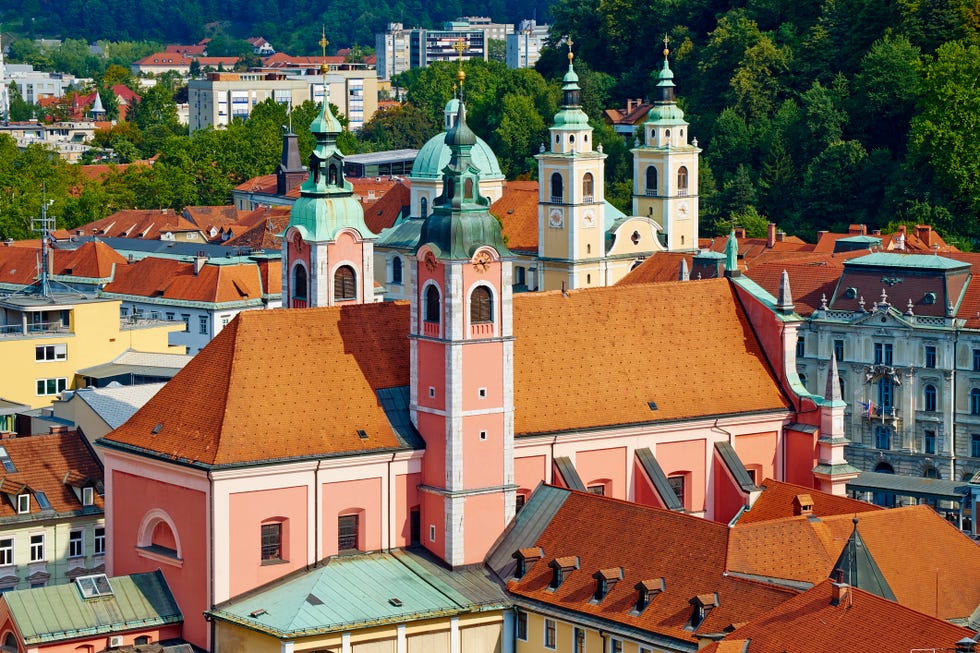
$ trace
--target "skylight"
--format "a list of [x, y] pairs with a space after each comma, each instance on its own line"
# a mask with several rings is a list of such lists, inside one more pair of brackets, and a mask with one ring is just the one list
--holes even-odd
[[0, 446], [0, 462], [2, 462], [5, 472], [10, 473], [14, 473], [17, 471], [4, 446]]
[[84, 599], [89, 599], [113, 595], [113, 591], [109, 582], [108, 578], [104, 573], [95, 575], [78, 577], [75, 581]]
[[40, 509], [43, 510], [48, 510], [53, 509], [44, 491], [34, 490], [34, 495]]

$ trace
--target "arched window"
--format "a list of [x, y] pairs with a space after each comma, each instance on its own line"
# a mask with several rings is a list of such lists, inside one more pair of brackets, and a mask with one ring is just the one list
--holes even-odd
[[478, 286], [472, 292], [470, 298], [470, 319], [471, 323], [488, 323], [493, 321], [493, 313], [492, 296], [490, 290], [485, 286]]
[[403, 267], [401, 258], [399, 256], [395, 256], [392, 260], [392, 271], [391, 282], [394, 284], [401, 284], [403, 275]]
[[464, 182], [464, 197], [468, 199], [473, 199], [474, 193], [474, 184], [472, 179], [468, 178]]
[[594, 191], [594, 178], [591, 173], [587, 172], [583, 177], [582, 191], [583, 195], [583, 202], [589, 202], [593, 201]]
[[293, 275], [293, 285], [292, 283], [293, 298], [296, 299], [305, 301], [308, 297], [308, 286], [307, 273], [305, 267], [302, 265], [298, 264], [294, 266]]
[[560, 173], [556, 172], [551, 175], [551, 201], [554, 203], [563, 203], [563, 179]]
[[179, 536], [173, 521], [167, 513], [159, 509], [151, 509], [142, 519], [138, 530], [137, 541], [137, 548], [147, 550], [170, 559], [179, 560], [182, 556], [182, 548]]
[[688, 189], [688, 171], [685, 166], [681, 166], [678, 170], [677, 177], [677, 187], [680, 194], [685, 194]]
[[334, 284], [334, 294], [336, 300], [349, 300], [356, 299], [356, 290], [355, 271], [349, 266], [345, 265], [338, 268], [335, 273]]
[[937, 408], [937, 392], [935, 386], [928, 383], [924, 388], [924, 395], [925, 411], [930, 412], [935, 412]]
[[882, 462], [875, 466], [873, 471], [877, 473], [894, 474], [894, 469], [891, 464], [886, 462]]
[[331, 164], [329, 168], [328, 179], [328, 183], [331, 185], [336, 185], [338, 181], [338, 169], [336, 164]]
[[941, 479], [939, 472], [935, 466], [929, 466], [924, 470], [923, 477], [933, 479]]
[[658, 172], [656, 167], [651, 165], [647, 167], [645, 175], [646, 177], [646, 195], [657, 195], [658, 191]]
[[440, 323], [440, 294], [438, 289], [434, 284], [427, 287], [425, 294], [425, 321], [432, 323]]
[[426, 197], [422, 197], [420, 202], [421, 206], [421, 217], [423, 218], [427, 217], [428, 201]]
[[150, 636], [139, 636], [134, 639], [134, 644], [138, 646], [144, 646], [150, 644]]
[[980, 388], [975, 388], [970, 391], [970, 415], [980, 415]]

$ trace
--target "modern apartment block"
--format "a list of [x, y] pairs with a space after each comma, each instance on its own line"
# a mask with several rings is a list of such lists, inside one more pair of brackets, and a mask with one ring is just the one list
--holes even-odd
[[535, 20], [522, 20], [515, 32], [506, 34], [506, 63], [509, 68], [533, 68], [540, 57], [540, 52], [548, 43], [549, 25], [538, 25]]
[[[410, 69], [424, 67], [436, 61], [480, 59], [488, 60], [488, 40], [505, 40], [514, 30], [513, 24], [498, 24], [485, 17], [465, 17], [444, 23], [442, 30], [431, 30], [420, 28], [405, 29], [402, 23], [389, 23], [386, 33], [376, 34], [377, 75], [379, 80], [389, 80], [392, 76]], [[459, 43], [463, 46], [460, 52]]]

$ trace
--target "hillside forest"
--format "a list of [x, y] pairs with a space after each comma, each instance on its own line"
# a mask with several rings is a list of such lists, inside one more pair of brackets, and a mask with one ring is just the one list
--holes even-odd
[[[510, 178], [534, 178], [537, 152], [558, 109], [560, 78], [567, 68], [565, 35], [572, 39], [585, 107], [608, 156], [606, 175], [608, 199], [628, 210], [632, 191], [630, 146], [602, 121], [602, 109], [626, 106], [626, 100], [650, 96], [663, 60], [665, 35], [680, 104], [703, 151], [700, 177], [702, 235], [724, 232], [736, 224], [761, 235], [768, 221], [811, 241], [821, 229], [843, 230], [849, 223], [865, 223], [871, 228], [890, 228], [900, 223], [930, 223], [963, 248], [976, 248], [980, 233], [980, 7], [972, 0], [828, 0], [800, 3], [760, 0], [735, 3], [703, 0], [557, 0], [549, 7], [555, 47], [546, 50], [535, 70], [508, 70], [498, 61], [466, 62], [464, 91], [470, 124], [493, 148]], [[0, 186], [14, 191], [0, 195], [0, 237], [23, 237], [41, 202], [34, 180], [44, 179], [61, 226], [80, 224], [126, 207], [156, 208], [228, 202], [231, 188], [250, 177], [271, 172], [278, 160], [282, 126], [291, 120], [305, 155], [312, 143], [305, 130], [317, 109], [309, 104], [287, 115], [283, 106], [259, 105], [247, 121], [189, 136], [177, 121], [173, 100], [186, 91], [172, 78], [143, 93], [130, 117], [101, 138], [123, 162], [157, 156], [154, 166], [133, 166], [90, 181], [74, 167], [0, 140]], [[340, 144], [346, 153], [419, 146], [441, 129], [443, 107], [453, 93], [454, 64], [442, 64], [406, 73], [393, 80], [403, 104], [380, 112], [359, 134], [344, 132]], [[94, 76], [100, 89], [127, 76], [122, 66], [108, 66]], [[137, 40], [167, 36], [136, 31], [114, 34], [90, 32], [92, 38], [121, 35]], [[486, 14], [479, 6], [467, 13]]]

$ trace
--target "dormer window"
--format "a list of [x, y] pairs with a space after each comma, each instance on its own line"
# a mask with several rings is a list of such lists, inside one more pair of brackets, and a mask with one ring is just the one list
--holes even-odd
[[695, 630], [701, 625], [708, 615], [710, 611], [719, 605], [718, 593], [709, 593], [696, 596], [688, 602], [692, 605], [693, 609], [690, 621], [686, 629], [689, 630]]
[[662, 578], [650, 579], [639, 582], [634, 587], [638, 592], [637, 601], [634, 608], [636, 613], [642, 613], [655, 597], [664, 591], [665, 587], [665, 580]]
[[92, 506], [94, 503], [94, 496], [95, 492], [93, 487], [83, 487], [82, 490], [82, 502], [83, 506]]
[[810, 494], [799, 494], [794, 497], [793, 501], [794, 515], [807, 515], [812, 514], [813, 508], [813, 500]]
[[601, 602], [605, 597], [615, 586], [618, 581], [622, 579], [623, 575], [622, 567], [613, 567], [615, 568], [601, 569], [592, 575], [596, 582], [596, 588], [593, 597], [594, 602]]
[[528, 547], [519, 549], [511, 556], [517, 560], [517, 566], [515, 572], [515, 578], [519, 580], [523, 578], [536, 562], [542, 558], [544, 554], [543, 550], [539, 547]]
[[30, 495], [27, 493], [16, 495], [16, 508], [18, 514], [30, 514]]
[[549, 564], [553, 571], [551, 582], [548, 589], [552, 591], [556, 590], [564, 581], [571, 572], [579, 568], [579, 556], [566, 556], [553, 559]]

